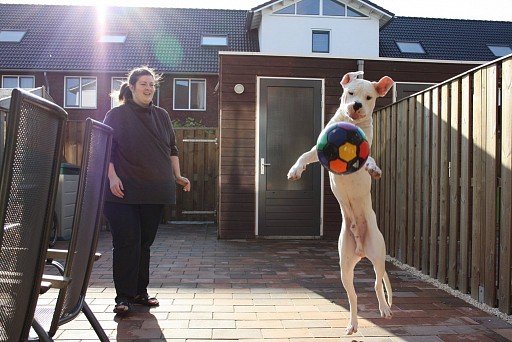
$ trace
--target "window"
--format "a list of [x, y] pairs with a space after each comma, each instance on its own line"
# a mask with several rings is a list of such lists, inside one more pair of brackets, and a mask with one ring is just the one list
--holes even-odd
[[335, 0], [303, 0], [282, 8], [274, 12], [274, 14], [303, 15], [312, 15], [316, 16], [320, 15], [325, 16], [331, 16], [363, 18], [367, 18], [368, 16], [342, 3]]
[[323, 14], [329, 16], [345, 16], [345, 5], [333, 0], [323, 0]]
[[126, 78], [118, 77], [113, 77], [111, 83], [111, 109], [120, 105], [120, 103], [118, 99], [119, 91], [121, 87], [121, 86], [126, 80]]
[[97, 102], [97, 81], [95, 77], [65, 77], [65, 107], [76, 108], [86, 108], [95, 109]]
[[3, 76], [2, 79], [2, 87], [5, 88], [35, 88], [35, 77], [33, 76]]
[[279, 10], [274, 13], [278, 14], [295, 14], [295, 4], [293, 4]]
[[228, 45], [228, 41], [227, 36], [223, 35], [224, 36], [202, 36], [201, 39], [201, 45], [204, 46], [226, 46]]
[[100, 42], [105, 43], [124, 43], [126, 39], [126, 35], [102, 35], [99, 40]]
[[318, 15], [320, 14], [320, 10], [319, 1], [317, 0], [303, 0], [297, 3], [297, 14], [302, 15]]
[[206, 81], [203, 79], [174, 79], [174, 110], [206, 110]]
[[330, 32], [328, 31], [322, 31], [314, 30], [312, 33], [312, 52], [323, 53], [329, 53], [330, 45], [329, 47], [330, 36]]
[[419, 42], [401, 42], [397, 41], [396, 43], [402, 53], [412, 53], [425, 54], [425, 51], [422, 46]]
[[26, 33], [26, 31], [15, 31], [4, 30], [0, 31], [0, 42], [21, 42], [21, 41]]
[[501, 57], [512, 53], [512, 49], [510, 46], [502, 45], [503, 46], [497, 45], [488, 45], [488, 47], [491, 51], [496, 57]]
[[347, 16], [350, 17], [366, 17], [365, 15], [360, 12], [353, 9], [349, 7], [347, 9]]

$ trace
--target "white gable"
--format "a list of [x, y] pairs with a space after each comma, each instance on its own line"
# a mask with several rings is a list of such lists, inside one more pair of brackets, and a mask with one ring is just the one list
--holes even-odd
[[390, 14], [375, 9], [363, 2], [351, 0], [282, 0], [270, 4], [253, 12], [252, 23], [259, 32], [259, 38], [260, 52], [270, 54], [316, 56], [355, 58], [371, 58], [379, 56], [379, 28], [384, 17], [391, 18]]

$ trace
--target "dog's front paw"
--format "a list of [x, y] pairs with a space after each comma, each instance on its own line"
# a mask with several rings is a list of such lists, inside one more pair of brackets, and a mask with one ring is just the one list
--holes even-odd
[[392, 318], [392, 312], [390, 306], [386, 303], [387, 304], [379, 305], [379, 310], [382, 318], [383, 317], [388, 319]]
[[302, 172], [306, 169], [305, 166], [295, 165], [293, 165], [289, 171], [287, 175], [287, 178], [290, 180], [297, 180], [301, 178], [301, 176]]
[[352, 334], [357, 332], [358, 330], [358, 322], [356, 321], [355, 323], [351, 321], [349, 321], [349, 323], [346, 328], [345, 331], [346, 335], [352, 335]]
[[382, 170], [373, 162], [367, 162], [365, 166], [365, 168], [370, 175], [373, 179], [380, 179], [382, 175]]

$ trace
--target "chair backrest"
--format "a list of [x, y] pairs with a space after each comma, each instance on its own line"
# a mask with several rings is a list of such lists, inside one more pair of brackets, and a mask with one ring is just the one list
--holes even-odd
[[49, 331], [50, 335], [54, 334], [59, 326], [73, 319], [80, 313], [88, 286], [90, 276], [94, 261], [101, 221], [105, 188], [112, 141], [112, 129], [108, 126], [88, 118], [86, 123], [83, 154], [75, 208], [72, 232], [63, 275], [72, 279], [69, 285], [60, 290], [56, 305], [53, 319]]
[[37, 302], [44, 267], [52, 216], [56, 197], [64, 133], [67, 113], [59, 106], [22, 90], [16, 89], [12, 93], [11, 103], [7, 119], [6, 136], [0, 187], [0, 217], [4, 226], [0, 231], [0, 341], [20, 341], [27, 338]]

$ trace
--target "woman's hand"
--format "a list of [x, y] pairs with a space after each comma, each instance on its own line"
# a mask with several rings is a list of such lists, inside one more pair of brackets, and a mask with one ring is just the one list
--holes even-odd
[[113, 195], [120, 198], [124, 198], [124, 191], [123, 193], [124, 188], [120, 178], [116, 175], [114, 176], [109, 177], [110, 189]]
[[191, 185], [190, 181], [185, 177], [181, 176], [177, 176], [179, 177], [176, 177], [176, 183], [177, 183], [183, 187], [183, 190], [187, 192], [190, 191]]

